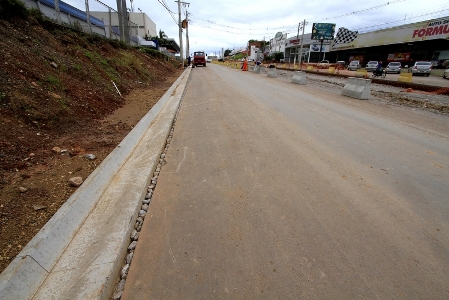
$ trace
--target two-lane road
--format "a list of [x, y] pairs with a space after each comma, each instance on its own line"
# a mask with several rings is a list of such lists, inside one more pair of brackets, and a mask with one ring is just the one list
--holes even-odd
[[379, 299], [449, 299], [449, 117], [403, 107], [388, 107], [344, 97], [332, 91], [325, 92], [252, 73], [210, 64], [205, 68], [194, 68], [173, 137], [133, 259], [122, 299], [351, 299], [356, 298]]

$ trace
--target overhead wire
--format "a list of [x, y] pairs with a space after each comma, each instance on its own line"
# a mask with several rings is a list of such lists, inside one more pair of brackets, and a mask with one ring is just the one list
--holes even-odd
[[[188, 17], [191, 17], [191, 25], [197, 26], [223, 32], [227, 32], [233, 34], [265, 35], [269, 34], [267, 31], [277, 30], [286, 33], [292, 32], [297, 28], [298, 24], [276, 27], [270, 27], [246, 28], [238, 27], [222, 24], [202, 18], [190, 13]], [[385, 7], [390, 5], [404, 2], [408, 0], [395, 0], [367, 8], [331, 17], [328, 17], [307, 22], [310, 24], [333, 19], [338, 19], [367, 12]], [[372, 25], [362, 27], [357, 29], [351, 28], [351, 30], [355, 30], [367, 32], [375, 28], [378, 30], [388, 28], [386, 25], [391, 25], [401, 23], [401, 20], [393, 21], [392, 22], [390, 17], [389, 19], [381, 20], [371, 23]], [[418, 19], [418, 18], [435, 14], [441, 14], [442, 11], [447, 11], [443, 5], [443, 9], [440, 9], [416, 16], [407, 18], [407, 20]], [[236, 32], [232, 30], [232, 29], [242, 31]], [[400, 17], [393, 17], [395, 19]], [[265, 31], [262, 34], [261, 31]]]

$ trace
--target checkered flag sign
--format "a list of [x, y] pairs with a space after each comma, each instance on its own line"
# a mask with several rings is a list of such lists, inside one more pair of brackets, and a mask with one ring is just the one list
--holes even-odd
[[340, 27], [334, 40], [334, 44], [346, 44], [351, 42], [355, 39], [356, 39], [358, 35], [358, 31], [351, 31], [343, 27]]

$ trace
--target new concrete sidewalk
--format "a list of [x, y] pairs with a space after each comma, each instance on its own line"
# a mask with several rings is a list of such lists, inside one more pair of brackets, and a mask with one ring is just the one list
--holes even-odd
[[165, 144], [177, 109], [192, 70], [188, 68], [158, 102], [117, 147], [86, 180], [83, 184], [67, 201], [4, 271], [0, 276], [0, 299], [111, 299], [128, 246], [133, 225], [138, 215], [147, 187]]

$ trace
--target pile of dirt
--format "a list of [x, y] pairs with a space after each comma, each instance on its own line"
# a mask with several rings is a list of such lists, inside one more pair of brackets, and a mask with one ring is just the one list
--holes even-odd
[[35, 14], [25, 18], [14, 18], [0, 21], [0, 106], [0, 273], [4, 269], [77, 188], [68, 185], [68, 178], [79, 176], [85, 179], [117, 145], [181, 74], [179, 63], [156, 52], [129, 47], [118, 41], [108, 40], [56, 24]]

